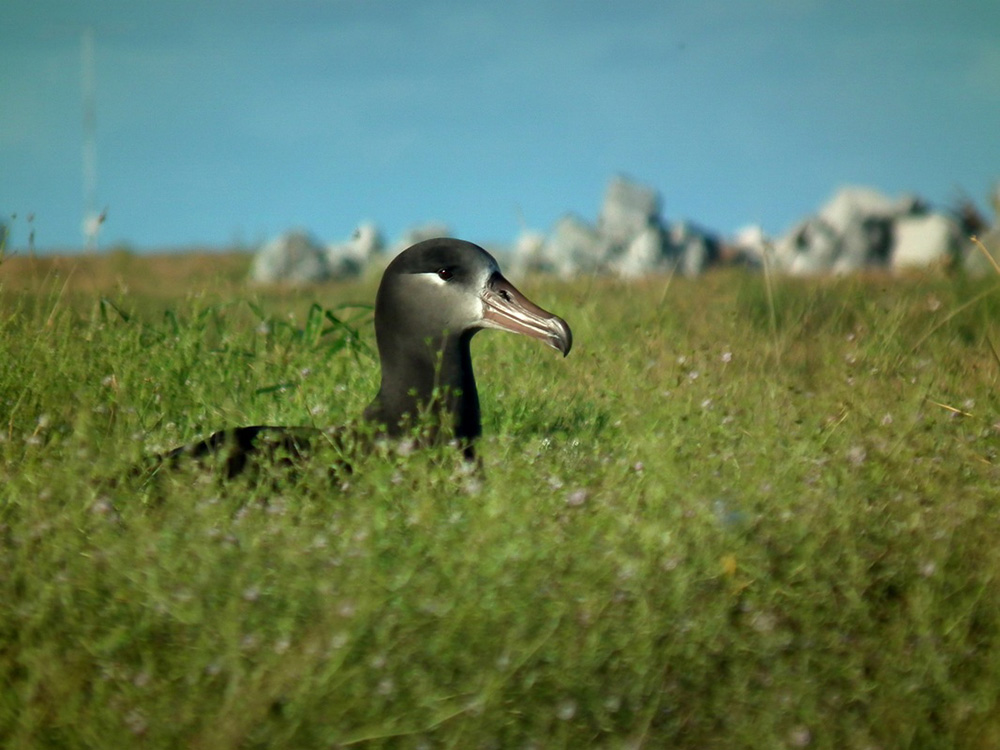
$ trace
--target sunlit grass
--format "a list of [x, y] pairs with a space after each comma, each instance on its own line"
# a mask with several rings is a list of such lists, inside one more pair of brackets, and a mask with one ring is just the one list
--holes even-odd
[[378, 387], [368, 312], [343, 304], [371, 302], [375, 283], [272, 291], [243, 287], [238, 259], [213, 274], [211, 259], [155, 289], [136, 279], [149, 271], [140, 257], [87, 267], [0, 271], [0, 720], [4, 747], [538, 747], [993, 747], [1000, 744], [1000, 556], [998, 362], [1000, 295], [996, 280], [867, 278], [802, 282], [725, 272], [694, 280], [525, 282], [525, 291], [572, 324], [576, 348], [565, 361], [531, 340], [486, 331], [473, 344], [484, 415], [483, 476], [463, 474], [437, 452], [362, 459], [349, 479], [333, 487], [321, 466], [292, 480], [224, 483], [186, 470], [146, 483], [127, 474], [144, 456], [231, 424], [337, 424], [356, 417]]

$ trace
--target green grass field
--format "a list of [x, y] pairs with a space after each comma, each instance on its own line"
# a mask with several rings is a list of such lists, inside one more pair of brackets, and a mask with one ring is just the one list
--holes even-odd
[[332, 486], [321, 465], [290, 480], [222, 483], [214, 475], [182, 470], [147, 482], [128, 473], [149, 454], [239, 423], [336, 424], [355, 418], [378, 386], [369, 307], [376, 280], [288, 291], [244, 287], [244, 256], [142, 258], [119, 253], [107, 258], [53, 261], [7, 258], [0, 266], [0, 742], [3, 748], [784, 748], [994, 748], [1000, 745], [1000, 289], [996, 278], [870, 278], [800, 281], [726, 270], [695, 280], [656, 278], [640, 283], [532, 278], [520, 287], [571, 324], [576, 345], [566, 360], [535, 341], [487, 330], [473, 344], [484, 415], [483, 476], [458, 473], [446, 450], [360, 460], [349, 480]]

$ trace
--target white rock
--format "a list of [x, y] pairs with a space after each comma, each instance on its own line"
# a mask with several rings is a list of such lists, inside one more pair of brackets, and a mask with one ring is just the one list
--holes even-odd
[[753, 224], [738, 228], [728, 243], [728, 247], [733, 256], [732, 260], [737, 262], [742, 261], [754, 266], [762, 266], [766, 255], [772, 246], [772, 242], [760, 225]]
[[511, 259], [511, 275], [520, 276], [530, 272], [542, 270], [553, 270], [543, 268], [546, 264], [545, 255], [546, 238], [542, 233], [526, 229], [521, 231], [514, 243]]
[[340, 279], [354, 277], [362, 274], [383, 250], [384, 246], [381, 234], [375, 224], [371, 222], [364, 222], [358, 226], [351, 238], [345, 242], [330, 244], [326, 250], [326, 256], [330, 277]]
[[542, 270], [553, 271], [563, 276], [567, 277], [580, 273], [592, 273], [604, 270], [609, 259], [610, 245], [596, 230], [580, 218], [573, 215], [566, 215], [558, 220], [544, 248]]
[[822, 219], [837, 233], [843, 234], [863, 220], [873, 218], [891, 219], [913, 212], [920, 202], [912, 196], [904, 196], [895, 200], [878, 191], [867, 187], [849, 186], [839, 189], [818, 212], [818, 216]]
[[660, 207], [660, 199], [656, 190], [618, 175], [609, 182], [597, 222], [597, 232], [611, 244], [623, 247], [650, 226], [659, 223]]
[[648, 226], [630, 242], [623, 253], [612, 261], [611, 268], [619, 276], [623, 278], [638, 278], [650, 273], [668, 270], [674, 265], [668, 254], [668, 245], [664, 233], [659, 226]]
[[292, 230], [272, 239], [257, 252], [251, 268], [251, 277], [254, 281], [264, 283], [286, 282], [297, 283], [308, 283], [322, 281], [330, 277], [326, 257], [326, 251], [317, 240], [304, 230]]
[[833, 268], [839, 249], [839, 239], [828, 223], [813, 216], [801, 222], [785, 235], [775, 242], [774, 255], [779, 270], [795, 275], [810, 275], [829, 272]]
[[672, 223], [669, 232], [669, 240], [672, 247], [672, 252], [676, 257], [678, 269], [683, 275], [691, 277], [699, 275], [712, 263], [717, 259], [719, 250], [719, 241], [713, 234], [687, 221]]
[[945, 264], [958, 257], [960, 243], [960, 230], [955, 222], [942, 214], [933, 213], [925, 215], [903, 217], [896, 221], [894, 229], [894, 240], [891, 259], [891, 267], [896, 271]]
[[874, 189], [862, 187], [846, 187], [839, 190], [819, 210], [816, 215], [805, 219], [775, 243], [775, 256], [779, 266], [792, 273], [803, 275], [827, 272], [850, 273], [867, 267], [888, 265], [893, 246], [894, 224], [900, 217], [912, 215], [921, 210], [920, 201], [912, 196], [891, 198]]

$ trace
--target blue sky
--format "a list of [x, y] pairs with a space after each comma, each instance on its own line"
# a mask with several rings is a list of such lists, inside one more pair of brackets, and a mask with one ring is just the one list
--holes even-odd
[[511, 242], [522, 225], [545, 231], [566, 211], [594, 219], [608, 178], [621, 172], [660, 189], [667, 220], [686, 218], [725, 234], [753, 222], [776, 234], [818, 206], [841, 184], [868, 184], [892, 194], [913, 191], [942, 206], [966, 192], [982, 205], [1000, 175], [1000, 1], [705, 0], [689, 2], [498, 0], [242, 0], [238, 2], [7, 0], [0, 29], [0, 215], [15, 215], [11, 245], [24, 246], [30, 230], [39, 249], [81, 246], [82, 180], [81, 31], [90, 25], [96, 39], [98, 202], [109, 211], [100, 244], [126, 243], [144, 249], [255, 242], [291, 227], [307, 227], [326, 242], [347, 237], [361, 220], [374, 219], [390, 239], [409, 226], [427, 221], [446, 221], [458, 236], [481, 242]]

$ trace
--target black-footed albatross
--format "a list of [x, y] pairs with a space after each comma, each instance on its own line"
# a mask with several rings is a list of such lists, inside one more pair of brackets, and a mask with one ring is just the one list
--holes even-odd
[[[495, 259], [480, 246], [450, 237], [419, 242], [400, 253], [386, 268], [376, 296], [374, 320], [382, 380], [377, 395], [362, 414], [370, 432], [393, 438], [409, 436], [424, 412], [432, 412], [451, 433], [468, 459], [474, 458], [473, 443], [481, 434], [480, 409], [469, 345], [474, 334], [487, 327], [535, 337], [567, 356], [573, 341], [567, 322], [532, 303], [502, 275]], [[300, 457], [313, 439], [338, 435], [338, 428], [327, 430], [311, 427], [251, 426], [220, 431], [201, 441], [172, 450], [159, 458], [174, 465], [185, 456], [197, 459], [213, 456], [224, 459], [224, 472], [230, 479], [243, 471], [253, 454], [278, 454], [293, 458]]]

